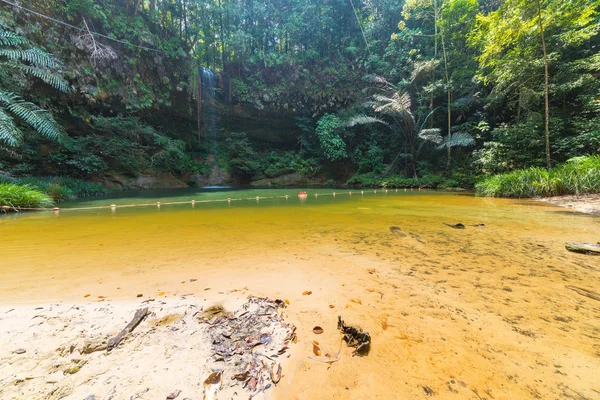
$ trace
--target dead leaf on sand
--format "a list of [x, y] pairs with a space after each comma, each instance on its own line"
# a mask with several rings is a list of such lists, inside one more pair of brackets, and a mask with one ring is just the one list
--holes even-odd
[[164, 290], [163, 292], [161, 292], [157, 295], [159, 296], [163, 296], [165, 294]]
[[282, 376], [282, 368], [280, 363], [278, 361], [277, 363], [273, 362], [271, 365], [270, 373], [271, 379], [274, 384], [277, 384], [280, 380]]
[[312, 291], [305, 291], [301, 294], [304, 295], [311, 295], [312, 293]]
[[318, 334], [322, 334], [324, 332], [323, 328], [319, 326], [315, 326], [313, 329], [313, 333]]
[[321, 352], [320, 347], [316, 344], [315, 343], [317, 342], [313, 342], [313, 352], [315, 356], [321, 356]]
[[285, 299], [285, 304], [288, 305], [290, 304], [290, 301], [287, 299]]
[[367, 270], [369, 274], [374, 274], [376, 271], [377, 270], [372, 268]]
[[213, 372], [204, 382], [203, 387], [204, 385], [204, 395], [203, 400], [217, 400], [217, 393], [220, 389], [222, 385], [222, 372]]
[[91, 295], [92, 294], [88, 294], [84, 295], [84, 298], [90, 297]]
[[335, 306], [330, 304], [329, 307], [331, 309], [335, 308]]

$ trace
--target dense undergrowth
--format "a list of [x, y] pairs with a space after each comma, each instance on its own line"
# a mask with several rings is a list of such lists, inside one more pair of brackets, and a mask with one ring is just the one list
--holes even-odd
[[8, 183], [0, 183], [0, 212], [9, 210], [13, 210], [21, 208], [36, 208], [51, 207], [53, 204], [52, 199], [48, 195], [33, 187], [26, 185], [20, 185]]
[[477, 184], [476, 189], [478, 194], [496, 197], [543, 197], [563, 195], [580, 195], [600, 192], [600, 155], [574, 157], [565, 163], [550, 169], [534, 167], [492, 176]]

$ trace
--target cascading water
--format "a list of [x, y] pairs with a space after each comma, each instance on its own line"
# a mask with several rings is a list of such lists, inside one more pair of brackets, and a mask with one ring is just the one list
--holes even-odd
[[215, 162], [217, 154], [217, 114], [215, 92], [215, 88], [217, 81], [217, 74], [211, 70], [207, 68], [200, 67], [199, 74], [201, 78], [201, 97], [202, 103], [200, 109], [200, 115], [202, 122], [202, 135], [201, 139], [204, 143], [204, 147], [208, 150], [208, 159], [213, 166]]

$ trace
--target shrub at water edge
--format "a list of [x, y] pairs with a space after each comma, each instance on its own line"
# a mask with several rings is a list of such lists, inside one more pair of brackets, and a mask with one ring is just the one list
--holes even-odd
[[39, 208], [52, 207], [53, 205], [52, 201], [49, 196], [39, 190], [38, 190], [27, 185], [5, 184], [0, 184], [0, 206], [2, 210], [24, 208]]
[[570, 159], [564, 164], [548, 169], [535, 167], [492, 176], [477, 184], [476, 189], [478, 194], [494, 197], [543, 197], [572, 194], [576, 195], [596, 193], [600, 193], [600, 155], [577, 157]]

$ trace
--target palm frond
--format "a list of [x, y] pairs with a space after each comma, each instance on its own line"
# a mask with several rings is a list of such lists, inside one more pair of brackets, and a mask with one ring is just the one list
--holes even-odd
[[32, 66], [24, 65], [18, 65], [18, 69], [43, 81], [53, 87], [63, 92], [70, 92], [71, 89], [68, 83], [63, 77], [56, 73], [48, 70]]
[[60, 135], [60, 131], [58, 125], [49, 112], [32, 103], [24, 101], [18, 96], [13, 93], [5, 92], [0, 92], [0, 103], [6, 110], [20, 118], [40, 134], [50, 139], [56, 140]]
[[423, 129], [418, 133], [419, 138], [423, 139], [423, 140], [432, 142], [438, 144], [440, 144], [443, 140], [440, 129], [438, 128], [433, 128], [429, 129]]
[[380, 119], [364, 115], [356, 115], [345, 123], [346, 128], [347, 127], [352, 127], [358, 125], [362, 125], [375, 123], [379, 123], [388, 126], [390, 125], [384, 121]]
[[424, 78], [430, 78], [431, 75], [435, 70], [438, 64], [438, 60], [428, 60], [426, 61], [417, 62], [414, 64], [414, 68], [411, 74], [411, 81], [418, 81]]
[[473, 137], [466, 133], [460, 132], [452, 134], [449, 138], [445, 137], [443, 141], [437, 146], [438, 151], [439, 150], [450, 147], [465, 147], [473, 145], [475, 141]]
[[5, 57], [10, 60], [30, 62], [32, 64], [38, 67], [55, 68], [60, 68], [53, 56], [41, 50], [36, 48], [26, 49], [8, 49], [0, 49], [0, 57]]
[[16, 126], [12, 117], [8, 114], [6, 112], [3, 107], [0, 107], [0, 142], [4, 142], [9, 146], [16, 146], [20, 140], [22, 135], [20, 130]]

